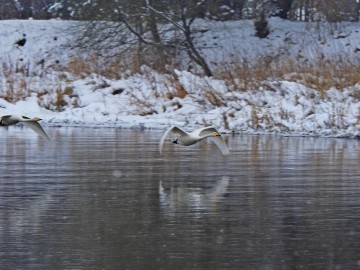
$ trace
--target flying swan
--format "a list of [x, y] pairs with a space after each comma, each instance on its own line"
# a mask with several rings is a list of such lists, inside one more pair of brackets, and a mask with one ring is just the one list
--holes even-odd
[[209, 127], [204, 127], [196, 130], [190, 133], [188, 133], [175, 126], [172, 126], [164, 133], [160, 141], [159, 146], [159, 150], [162, 154], [163, 145], [167, 136], [170, 134], [173, 138], [172, 139], [172, 143], [173, 143], [185, 146], [189, 146], [194, 144], [206, 138], [210, 138], [220, 149], [223, 155], [229, 155], [229, 150], [223, 138], [215, 128], [211, 126]]
[[49, 136], [47, 134], [38, 122], [38, 121], [42, 120], [42, 119], [38, 117], [30, 118], [25, 116], [13, 115], [6, 115], [4, 116], [0, 116], [0, 126], [7, 126], [14, 125], [20, 122], [24, 124], [33, 130], [38, 134], [48, 140], [50, 140]]

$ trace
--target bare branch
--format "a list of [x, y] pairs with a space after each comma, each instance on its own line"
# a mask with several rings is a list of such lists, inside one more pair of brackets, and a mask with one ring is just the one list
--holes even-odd
[[173, 20], [169, 17], [163, 12], [159, 11], [151, 6], [151, 5], [148, 4], [148, 1], [146, 1], [147, 3], [145, 4], [147, 4], [146, 8], [147, 8], [157, 14], [158, 14], [167, 21], [173, 25], [177, 28], [184, 32], [185, 30], [182, 25], [181, 25]]

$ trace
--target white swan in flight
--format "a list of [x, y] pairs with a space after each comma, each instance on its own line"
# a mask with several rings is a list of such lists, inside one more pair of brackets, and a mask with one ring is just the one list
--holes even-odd
[[173, 143], [185, 146], [189, 146], [194, 144], [206, 138], [210, 138], [217, 145], [221, 151], [223, 155], [229, 155], [229, 150], [223, 138], [217, 130], [213, 126], [200, 128], [190, 133], [188, 133], [175, 126], [172, 126], [164, 133], [160, 141], [159, 146], [159, 150], [162, 154], [163, 145], [167, 136], [170, 134], [173, 136], [172, 143]]
[[49, 136], [46, 133], [38, 122], [38, 121], [42, 120], [42, 119], [38, 117], [30, 118], [25, 116], [15, 115], [3, 115], [5, 116], [0, 116], [0, 126], [7, 126], [14, 125], [20, 122], [24, 124], [33, 130], [38, 134], [48, 140], [50, 140]]

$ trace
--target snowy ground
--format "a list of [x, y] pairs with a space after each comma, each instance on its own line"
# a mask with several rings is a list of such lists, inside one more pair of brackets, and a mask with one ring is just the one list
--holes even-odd
[[[84, 77], [76, 77], [59, 69], [74, 54], [62, 46], [72, 40], [63, 30], [65, 22], [56, 20], [46, 21], [0, 21], [0, 58], [2, 62], [0, 69], [0, 93], [22, 91], [30, 91], [34, 94], [22, 101], [10, 103], [0, 98], [0, 115], [17, 114], [42, 117], [44, 125], [95, 126], [162, 129], [174, 125], [185, 126], [189, 129], [204, 125], [214, 125], [224, 132], [273, 132], [292, 135], [348, 136], [353, 137], [359, 136], [360, 124], [360, 105], [359, 98], [360, 84], [344, 89], [330, 89], [324, 93], [297, 83], [286, 81], [265, 81], [260, 89], [250, 89], [244, 92], [231, 89], [224, 81], [196, 76], [186, 71], [176, 70], [180, 84], [187, 92], [186, 98], [179, 98], [168, 77], [145, 68], [141, 74], [135, 74], [119, 80], [113, 80], [94, 74]], [[197, 26], [199, 30], [198, 41], [211, 65], [220, 65], [234, 57], [244, 57], [256, 61], [265, 55], [277, 54], [281, 53], [291, 55], [305, 54], [308, 58], [321, 54], [329, 58], [343, 54], [358, 61], [360, 54], [360, 24], [345, 23], [335, 29], [323, 26], [317, 29], [304, 23], [298, 23], [272, 19], [271, 24], [272, 33], [268, 39], [261, 40], [254, 36], [252, 23], [247, 21], [220, 23], [200, 21]], [[14, 45], [16, 41], [23, 38], [26, 33], [26, 44], [22, 46]], [[60, 96], [65, 106], [58, 107], [59, 93], [68, 93]], [[13, 75], [5, 74], [8, 69], [19, 71]]]

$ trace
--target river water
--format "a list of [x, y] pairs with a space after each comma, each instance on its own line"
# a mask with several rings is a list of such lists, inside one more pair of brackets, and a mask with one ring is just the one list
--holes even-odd
[[158, 147], [161, 131], [146, 131], [105, 128], [47, 128], [53, 142], [45, 141], [27, 128], [12, 127], [0, 129], [0, 269], [244, 269], [360, 269], [360, 141], [353, 139], [290, 137], [267, 135], [246, 135], [224, 136], [232, 154], [225, 158], [211, 141], [204, 141], [191, 147], [183, 147], [169, 143], [165, 145], [163, 155], [159, 154]]

